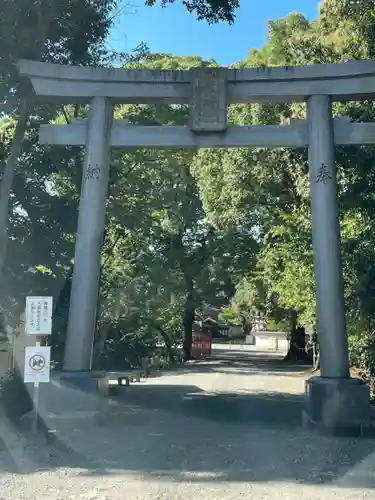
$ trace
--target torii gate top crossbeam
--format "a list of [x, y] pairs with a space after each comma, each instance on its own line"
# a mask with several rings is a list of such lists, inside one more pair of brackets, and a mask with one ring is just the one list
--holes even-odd
[[[20, 74], [31, 79], [36, 94], [58, 102], [81, 103], [89, 102], [92, 97], [107, 97], [119, 103], [157, 103], [182, 104], [190, 102], [192, 92], [191, 87], [195, 70], [167, 70], [115, 69], [78, 67], [44, 63], [20, 59], [17, 64]], [[227, 103], [266, 102], [301, 102], [311, 95], [323, 94], [331, 96], [334, 101], [375, 99], [375, 61], [371, 60], [342, 63], [284, 67], [253, 68], [235, 69], [221, 68], [227, 85]]]

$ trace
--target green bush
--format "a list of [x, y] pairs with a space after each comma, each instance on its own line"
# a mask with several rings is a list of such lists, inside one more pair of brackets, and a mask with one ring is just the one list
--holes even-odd
[[363, 330], [358, 330], [355, 332], [350, 334], [348, 338], [349, 350], [349, 359], [350, 365], [358, 368], [361, 370], [361, 374], [365, 381], [369, 383], [372, 398], [374, 398], [375, 364], [375, 330], [370, 333]]
[[364, 352], [366, 344], [366, 340], [365, 336], [357, 334], [351, 335], [348, 336], [349, 358], [350, 367], [351, 366], [359, 368], [363, 368], [364, 362]]
[[267, 330], [273, 331], [288, 332], [290, 331], [290, 320], [288, 319], [280, 320], [270, 317], [271, 318], [267, 318]]

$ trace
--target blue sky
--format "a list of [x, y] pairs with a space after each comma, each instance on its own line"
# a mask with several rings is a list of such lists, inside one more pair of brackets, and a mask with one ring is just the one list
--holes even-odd
[[267, 24], [268, 20], [282, 17], [293, 11], [302, 12], [308, 19], [317, 17], [318, 0], [241, 0], [242, 5], [238, 12], [235, 24], [231, 26], [224, 24], [210, 26], [204, 22], [197, 22], [195, 16], [188, 13], [182, 5], [181, 0], [165, 8], [158, 5], [152, 8], [144, 6], [143, 0], [124, 0], [125, 7], [122, 12], [118, 15], [108, 43], [112, 49], [129, 52], [140, 43], [145, 41], [152, 52], [166, 52], [181, 55], [199, 55], [205, 58], [213, 57], [220, 63], [224, 65], [233, 63], [246, 57], [249, 48], [259, 48], [265, 41]]

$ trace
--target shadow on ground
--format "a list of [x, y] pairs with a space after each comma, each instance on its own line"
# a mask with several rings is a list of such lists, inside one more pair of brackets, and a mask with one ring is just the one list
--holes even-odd
[[[152, 397], [148, 391], [140, 389], [137, 405], [122, 402], [106, 421], [90, 429], [87, 425], [69, 429], [69, 434], [61, 434], [46, 458], [39, 463], [42, 469], [69, 467], [83, 469], [82, 475], [106, 475], [122, 473], [139, 476], [144, 479], [209, 483], [213, 481], [246, 482], [290, 482], [302, 484], [317, 484], [336, 483], [344, 478], [362, 460], [374, 452], [374, 443], [368, 440], [331, 438], [305, 433], [300, 427], [300, 420], [295, 410], [299, 411], [303, 402], [292, 394], [265, 394], [240, 397], [228, 393], [217, 396], [204, 395], [193, 387], [165, 386], [163, 390], [155, 391]], [[359, 473], [343, 484], [347, 487], [374, 488], [375, 482], [371, 476], [362, 474], [359, 465]], [[189, 397], [180, 401], [178, 410], [175, 400], [179, 399], [182, 391]], [[166, 411], [166, 399], [174, 400]], [[164, 404], [154, 402], [159, 396]]]
[[235, 393], [222, 393], [218, 394], [202, 391], [197, 387], [191, 386], [165, 385], [156, 385], [146, 386], [138, 385], [135, 390], [131, 390], [121, 399], [125, 404], [148, 410], [158, 410], [176, 414], [176, 418], [183, 417], [192, 417], [205, 421], [201, 424], [206, 426], [216, 422], [237, 424], [242, 423], [258, 423], [275, 426], [280, 429], [284, 427], [290, 428], [299, 427], [301, 423], [301, 414], [304, 402], [303, 397], [292, 394], [278, 393], [239, 394]]
[[[101, 418], [81, 418], [56, 421], [57, 432], [52, 440], [42, 446], [40, 440], [28, 444], [29, 466], [27, 472], [65, 468], [77, 469], [82, 476], [125, 475], [137, 476], [144, 481], [183, 481], [209, 484], [214, 481], [239, 482], [288, 482], [302, 484], [332, 484], [339, 486], [362, 488], [375, 488], [375, 481], [360, 462], [366, 458], [371, 461], [375, 446], [373, 440], [332, 438], [305, 432], [301, 427], [302, 396], [280, 392], [255, 392], [250, 394], [226, 393], [216, 394], [202, 391], [195, 384], [173, 385], [165, 379], [161, 385], [138, 384], [125, 391], [116, 402], [101, 399], [97, 394], [92, 395]], [[65, 387], [50, 386], [52, 407], [56, 409], [63, 400]], [[257, 374], [261, 373], [267, 361], [260, 358], [249, 361], [238, 359], [237, 363], [244, 363]], [[73, 405], [73, 397], [82, 400], [88, 395], [80, 386], [73, 390], [70, 384], [69, 406]], [[197, 370], [211, 370], [214, 379], [217, 373], [203, 364], [182, 368], [193, 374]], [[226, 363], [225, 355], [217, 363]]]

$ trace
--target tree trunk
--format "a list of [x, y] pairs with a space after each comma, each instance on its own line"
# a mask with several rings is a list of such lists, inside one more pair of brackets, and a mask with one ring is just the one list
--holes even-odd
[[[95, 324], [95, 333], [93, 351], [93, 366], [100, 368], [100, 359], [104, 351], [106, 340], [107, 340], [108, 330], [107, 328], [98, 329], [98, 325], [100, 317], [101, 295], [101, 289], [103, 274], [104, 269], [110, 260], [113, 254], [116, 245], [120, 237], [119, 235], [115, 240], [115, 241], [111, 248], [109, 253], [103, 263], [101, 263], [99, 274], [99, 280], [97, 298], [97, 302]], [[106, 229], [104, 229], [103, 238], [101, 249], [101, 254], [106, 241]]]
[[306, 351], [306, 344], [305, 339], [306, 335], [305, 328], [300, 325], [291, 332], [291, 336], [290, 345], [289, 351], [285, 359], [290, 361], [297, 362], [301, 362], [305, 364], [311, 364], [309, 356]]
[[290, 317], [291, 322], [290, 339], [288, 352], [285, 357], [284, 360], [288, 361], [292, 359], [293, 359], [292, 345], [293, 337], [295, 336], [295, 332], [297, 328], [297, 323], [298, 315], [296, 311], [292, 309], [291, 314], [291, 319]]
[[167, 350], [167, 354], [169, 362], [170, 362], [174, 361], [174, 357], [172, 349], [172, 344], [168, 334], [158, 325], [155, 325], [156, 329], [159, 331], [162, 336]]
[[319, 349], [316, 356], [313, 360], [313, 366], [314, 364], [313, 372], [316, 372], [320, 370], [320, 354]]
[[195, 319], [195, 308], [193, 298], [191, 294], [189, 294], [187, 299], [184, 313], [183, 318], [183, 358], [185, 362], [192, 359], [192, 354], [191, 354], [193, 339], [193, 327]]
[[241, 324], [244, 335], [247, 336], [251, 333], [252, 327], [252, 326], [249, 322], [246, 316], [241, 314], [240, 316], [241, 318]]
[[22, 145], [32, 107], [32, 100], [30, 95], [22, 101], [21, 105], [19, 118], [17, 122], [9, 154], [5, 165], [4, 172], [0, 185], [0, 276], [2, 275], [3, 267], [5, 262], [8, 237], [8, 216], [10, 195], [16, 168], [17, 162], [22, 150]]
[[300, 325], [297, 326], [298, 314], [294, 309], [291, 313], [291, 323], [290, 344], [288, 352], [284, 359], [285, 361], [301, 362], [309, 364], [309, 357], [305, 350], [306, 344], [306, 337], [305, 328]]

